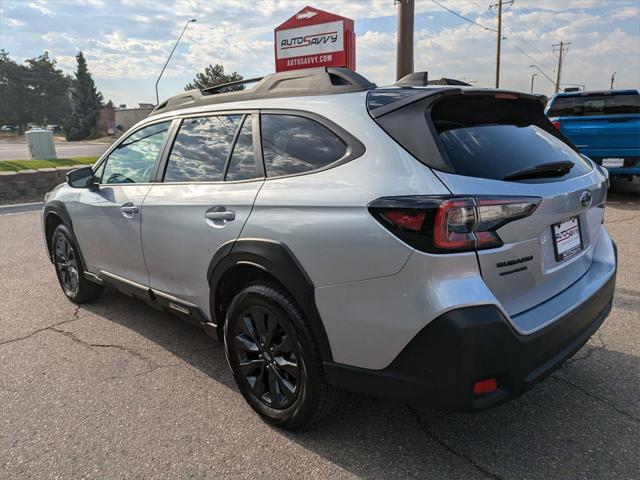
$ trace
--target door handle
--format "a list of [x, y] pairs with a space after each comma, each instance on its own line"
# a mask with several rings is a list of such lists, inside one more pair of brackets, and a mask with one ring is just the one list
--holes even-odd
[[133, 215], [139, 212], [139, 208], [137, 206], [128, 204], [123, 204], [120, 208], [121, 211], [125, 214]]
[[235, 218], [235, 212], [231, 211], [213, 211], [211, 212], [207, 212], [205, 215], [207, 219], [215, 221], [233, 221]]

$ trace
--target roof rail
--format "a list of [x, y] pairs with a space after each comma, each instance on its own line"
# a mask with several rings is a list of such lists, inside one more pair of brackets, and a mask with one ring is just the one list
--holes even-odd
[[[195, 89], [181, 93], [162, 102], [153, 110], [152, 115], [187, 107], [266, 98], [321, 95], [345, 93], [368, 90], [377, 86], [357, 73], [346, 68], [330, 67], [313, 68], [275, 73], [261, 78], [252, 79], [229, 83], [208, 88], [203, 90]], [[255, 88], [234, 90], [234, 86], [249, 83], [254, 83], [258, 82]]]
[[240, 89], [231, 88], [233, 87], [252, 83], [256, 83], [262, 80], [265, 77], [257, 77], [255, 78], [239, 80], [206, 88], [201, 90], [202, 93], [209, 94], [222, 93], [226, 91], [234, 91]]

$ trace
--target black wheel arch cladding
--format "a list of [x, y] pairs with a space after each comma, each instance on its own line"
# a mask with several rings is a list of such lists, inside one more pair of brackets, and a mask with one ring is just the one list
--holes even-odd
[[57, 225], [53, 227], [49, 232], [47, 228], [49, 220], [53, 216], [57, 217], [61, 223], [65, 225], [71, 237], [73, 244], [75, 244], [77, 252], [83, 269], [86, 264], [84, 258], [73, 228], [73, 224], [65, 203], [59, 200], [53, 200], [46, 204], [43, 213], [43, 219], [45, 231], [45, 237], [50, 261], [53, 262], [53, 256], [51, 243], [53, 234]]
[[328, 362], [332, 361], [332, 356], [329, 341], [316, 306], [314, 288], [313, 283], [289, 248], [283, 243], [265, 239], [241, 239], [223, 244], [213, 256], [208, 271], [210, 290], [210, 301], [211, 321], [217, 325], [223, 325], [225, 318], [219, 318], [225, 314], [220, 309], [220, 300], [217, 295], [225, 275], [234, 269], [244, 265], [254, 266], [274, 278], [288, 291], [304, 314], [307, 320], [318, 345], [323, 361]]

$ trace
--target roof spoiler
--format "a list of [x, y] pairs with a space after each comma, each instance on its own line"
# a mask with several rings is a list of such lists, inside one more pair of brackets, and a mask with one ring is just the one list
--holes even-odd
[[429, 85], [445, 85], [468, 86], [473, 86], [468, 83], [456, 79], [448, 78], [443, 78], [432, 80], [428, 80], [428, 71], [420, 71], [411, 73], [403, 77], [394, 84], [398, 86], [408, 86], [421, 87]]

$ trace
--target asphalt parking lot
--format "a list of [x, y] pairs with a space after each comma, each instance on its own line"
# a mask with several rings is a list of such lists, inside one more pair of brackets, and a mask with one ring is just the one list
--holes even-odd
[[637, 479], [640, 475], [640, 196], [611, 192], [605, 223], [618, 244], [620, 261], [613, 312], [595, 337], [565, 366], [522, 398], [487, 412], [471, 415], [450, 415], [429, 411], [417, 411], [401, 404], [345, 394], [328, 418], [308, 431], [293, 434], [272, 429], [253, 414], [237, 390], [226, 365], [221, 345], [194, 327], [111, 290], [96, 302], [79, 308], [66, 300], [59, 288], [52, 265], [47, 260], [40, 232], [39, 211], [0, 215], [0, 478], [323, 478], [393, 479], [397, 478], [516, 479]]

